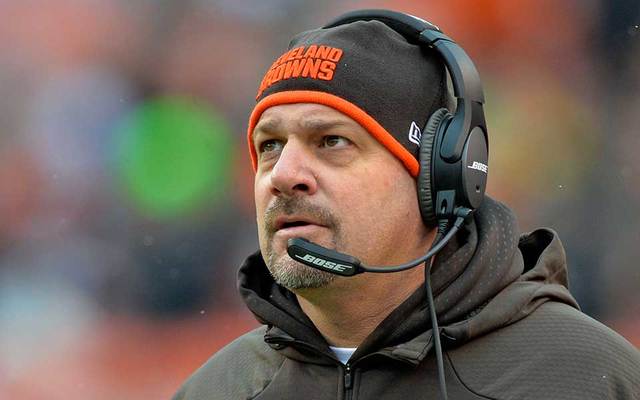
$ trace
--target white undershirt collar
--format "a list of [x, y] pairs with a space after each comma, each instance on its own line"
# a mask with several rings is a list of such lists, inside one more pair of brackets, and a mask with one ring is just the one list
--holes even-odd
[[335, 354], [338, 359], [339, 359], [341, 363], [346, 364], [357, 348], [338, 347], [330, 346], [329, 347]]

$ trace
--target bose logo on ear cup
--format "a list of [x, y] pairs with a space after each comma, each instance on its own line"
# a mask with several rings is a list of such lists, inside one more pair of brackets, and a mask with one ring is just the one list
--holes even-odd
[[468, 168], [480, 171], [486, 173], [484, 174], [488, 173], [488, 166], [485, 164], [475, 161], [474, 161], [472, 165], [468, 166]]

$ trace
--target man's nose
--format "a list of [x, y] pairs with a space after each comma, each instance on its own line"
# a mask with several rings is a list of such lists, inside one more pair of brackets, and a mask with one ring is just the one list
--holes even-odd
[[271, 190], [273, 195], [282, 195], [291, 196], [303, 194], [311, 195], [317, 191], [317, 180], [313, 170], [311, 156], [305, 149], [303, 145], [294, 141], [289, 141], [282, 150], [276, 163], [271, 171]]

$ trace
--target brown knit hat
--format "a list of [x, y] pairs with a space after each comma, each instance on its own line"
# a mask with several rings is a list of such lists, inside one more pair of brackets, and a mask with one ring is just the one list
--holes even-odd
[[256, 98], [258, 102], [250, 117], [248, 128], [248, 143], [254, 169], [257, 165], [257, 156], [252, 141], [252, 133], [262, 113], [268, 108], [276, 105], [296, 103], [316, 103], [331, 107], [350, 117], [362, 126], [405, 165], [411, 175], [417, 176], [419, 170], [418, 155], [420, 134], [431, 114], [436, 110], [446, 105], [446, 83], [444, 66], [435, 52], [409, 43], [403, 36], [379, 21], [358, 21], [327, 29], [318, 29], [301, 33], [293, 38], [287, 51], [272, 64], [261, 83]]

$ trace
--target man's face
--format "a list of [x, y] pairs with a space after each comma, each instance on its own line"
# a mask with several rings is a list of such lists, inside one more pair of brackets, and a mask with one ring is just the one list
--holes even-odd
[[301, 237], [324, 246], [355, 256], [368, 265], [390, 265], [407, 261], [422, 252], [427, 231], [421, 220], [418, 207], [415, 181], [400, 162], [362, 127], [348, 116], [323, 105], [301, 103], [273, 106], [263, 113], [254, 130], [253, 143], [258, 155], [258, 164], [255, 179], [255, 199], [260, 247], [267, 266], [278, 283], [292, 290], [324, 287], [334, 281], [335, 275], [308, 267], [291, 259], [286, 252], [288, 238]]

